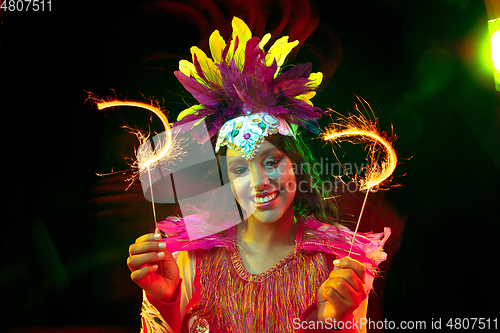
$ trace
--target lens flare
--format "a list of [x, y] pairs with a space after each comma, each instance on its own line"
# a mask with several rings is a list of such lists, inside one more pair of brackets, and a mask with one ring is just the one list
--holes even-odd
[[491, 55], [493, 64], [497, 72], [500, 72], [500, 30], [494, 33], [491, 38]]
[[496, 90], [500, 92], [500, 18], [488, 20], [489, 42], [491, 61], [488, 59], [489, 64], [493, 63], [493, 71], [495, 83]]

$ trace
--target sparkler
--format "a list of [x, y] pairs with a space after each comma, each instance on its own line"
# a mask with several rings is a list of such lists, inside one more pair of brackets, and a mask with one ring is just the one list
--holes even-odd
[[[141, 173], [147, 170], [148, 174], [154, 222], [157, 222], [154, 196], [151, 175], [151, 169], [157, 166], [159, 162], [169, 157], [172, 157], [175, 146], [173, 145], [172, 132], [170, 125], [166, 116], [158, 107], [148, 104], [139, 102], [114, 100], [112, 101], [100, 102], [96, 104], [100, 111], [106, 108], [126, 106], [137, 107], [148, 110], [158, 116], [162, 123], [165, 130], [165, 137], [163, 142], [158, 142], [154, 151], [143, 144], [149, 139], [149, 135], [145, 135], [138, 131], [135, 132], [140, 142], [140, 149], [136, 152], [137, 158], [136, 165], [140, 173]], [[159, 234], [159, 230], [156, 226], [155, 230], [155, 234]]]
[[[350, 114], [346, 117], [341, 115], [337, 122], [332, 124], [324, 133], [321, 138], [326, 141], [338, 142], [346, 141], [354, 144], [365, 143], [369, 144], [367, 158], [369, 162], [365, 170], [365, 174], [363, 179], [357, 179], [358, 175], [354, 180], [358, 182], [361, 190], [365, 190], [366, 192], [355, 230], [348, 255], [350, 257], [354, 241], [356, 237], [361, 219], [368, 196], [369, 192], [376, 186], [380, 187], [389, 182], [391, 176], [395, 169], [398, 162], [397, 155], [392, 144], [395, 138], [388, 138], [386, 134], [381, 131], [376, 120], [372, 120], [365, 117], [356, 104], [355, 109], [359, 115]], [[358, 97], [365, 110], [363, 103], [365, 103], [373, 114], [372, 110], [368, 103]]]
[[[159, 150], [154, 152], [148, 153], [143, 150], [137, 152], [138, 160], [137, 166], [140, 172], [144, 171], [149, 168], [155, 166], [157, 162], [168, 156], [171, 151], [172, 143], [172, 132], [167, 117], [159, 108], [149, 104], [138, 102], [113, 100], [115, 101], [111, 101], [96, 103], [99, 110], [112, 107], [128, 106], [137, 107], [149, 110], [159, 117], [163, 125], [166, 134], [164, 143], [159, 145]], [[148, 136], [137, 135], [141, 144], [142, 145], [150, 137]]]

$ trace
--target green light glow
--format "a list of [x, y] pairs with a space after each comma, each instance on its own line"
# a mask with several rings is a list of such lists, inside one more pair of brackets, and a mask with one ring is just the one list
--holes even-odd
[[494, 68], [494, 74], [496, 90], [500, 92], [500, 18], [496, 18], [498, 19], [493, 19], [488, 21], [488, 26], [490, 38], [491, 56]]
[[500, 72], [500, 31], [496, 31], [491, 38], [491, 55], [493, 63], [494, 66], [497, 72]]

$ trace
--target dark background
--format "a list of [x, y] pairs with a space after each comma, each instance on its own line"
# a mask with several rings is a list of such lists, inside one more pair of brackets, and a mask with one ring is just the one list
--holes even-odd
[[[355, 1], [278, 2], [210, 1], [165, 2], [143, 1], [53, 2], [51, 12], [1, 12], [0, 63], [4, 190], [0, 286], [1, 294], [0, 328], [6, 330], [25, 327], [77, 327], [117, 326], [119, 331], [138, 331], [141, 291], [130, 279], [126, 261], [129, 245], [140, 235], [153, 230], [152, 210], [136, 181], [127, 191], [126, 175], [119, 174], [102, 178], [95, 173], [129, 169], [124, 157], [133, 157], [137, 139], [119, 127], [125, 123], [147, 131], [151, 116], [143, 110], [99, 111], [87, 100], [88, 92], [104, 98], [113, 97], [142, 101], [153, 96], [167, 109], [172, 121], [192, 100], [173, 76], [180, 59], [190, 59], [189, 47], [199, 44], [206, 52], [208, 34], [218, 27], [227, 41], [232, 14], [251, 22], [256, 36], [277, 28], [288, 12], [291, 18], [283, 32], [302, 39], [310, 27], [313, 31], [293, 61], [313, 61], [313, 70], [325, 72], [326, 78], [313, 104], [345, 113], [353, 108], [354, 92], [369, 102], [385, 131], [391, 132], [391, 122], [398, 137], [395, 145], [402, 160], [393, 183], [403, 185], [384, 192], [384, 205], [377, 206], [395, 232], [388, 249], [390, 259], [385, 265], [379, 296], [381, 317], [398, 323], [404, 320], [443, 320], [443, 327], [449, 318], [498, 317], [497, 256], [500, 151], [499, 138], [500, 115], [499, 94], [495, 93], [492, 67], [486, 66], [487, 16], [483, 0]], [[157, 205], [160, 219], [173, 212], [175, 206]], [[160, 130], [160, 124], [153, 120], [152, 130]], [[300, 23], [305, 27], [293, 30]]]

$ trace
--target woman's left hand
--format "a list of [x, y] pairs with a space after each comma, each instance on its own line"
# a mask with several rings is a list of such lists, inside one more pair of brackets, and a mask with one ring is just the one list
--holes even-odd
[[328, 279], [323, 283], [318, 292], [317, 300], [318, 316], [318, 321], [324, 321], [328, 318], [332, 320], [340, 321], [349, 320], [352, 316], [353, 311], [357, 309], [361, 303], [367, 296], [365, 289], [365, 281], [366, 271], [364, 265], [354, 259], [348, 258], [345, 258], [334, 261], [336, 267], [330, 274]]

